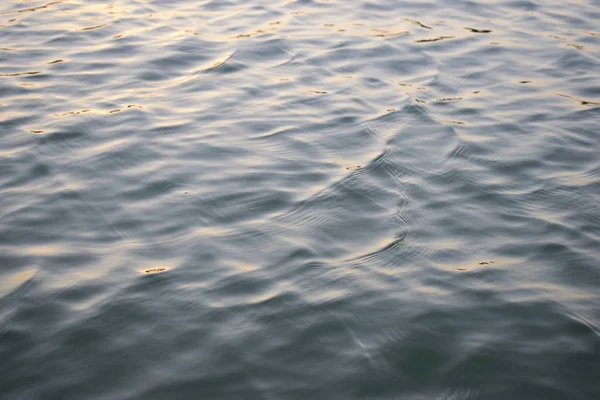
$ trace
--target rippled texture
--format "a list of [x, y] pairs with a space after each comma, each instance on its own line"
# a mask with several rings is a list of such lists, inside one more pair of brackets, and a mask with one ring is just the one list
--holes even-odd
[[390, 1], [96, 0], [4, 0], [0, 6], [0, 394], [1, 399], [159, 399], [600, 399], [600, 1]]

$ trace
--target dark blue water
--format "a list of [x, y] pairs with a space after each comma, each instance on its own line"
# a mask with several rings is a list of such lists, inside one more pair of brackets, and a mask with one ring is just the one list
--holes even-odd
[[600, 1], [325, 0], [277, 1], [57, 0], [3, 0], [0, 6], [0, 398], [4, 400], [255, 399], [600, 400]]

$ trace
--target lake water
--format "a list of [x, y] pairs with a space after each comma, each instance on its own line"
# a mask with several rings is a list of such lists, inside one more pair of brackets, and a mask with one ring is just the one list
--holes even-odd
[[255, 399], [594, 400], [600, 399], [600, 0], [415, 1], [369, 0], [203, 0], [2, 0], [0, 10], [0, 399], [13, 400]]

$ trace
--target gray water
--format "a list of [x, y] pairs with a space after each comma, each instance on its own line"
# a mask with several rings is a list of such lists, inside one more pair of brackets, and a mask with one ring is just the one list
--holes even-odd
[[0, 6], [0, 392], [1, 400], [248, 399], [598, 400], [600, 392], [600, 0], [477, 1], [307, 0], [297, 1], [3, 0]]

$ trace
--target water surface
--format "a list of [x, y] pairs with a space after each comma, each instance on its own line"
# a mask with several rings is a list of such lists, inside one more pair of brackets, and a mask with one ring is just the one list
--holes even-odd
[[300, 1], [4, 0], [0, 12], [0, 398], [9, 400], [192, 399], [489, 399], [591, 400], [600, 398], [600, 1], [480, 1], [304, 0]]

